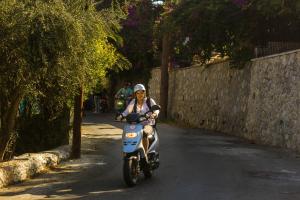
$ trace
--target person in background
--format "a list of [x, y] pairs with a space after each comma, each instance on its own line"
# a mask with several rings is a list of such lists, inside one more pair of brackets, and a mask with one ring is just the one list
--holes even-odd
[[94, 94], [94, 113], [100, 113], [100, 96], [98, 92]]
[[127, 82], [126, 93], [127, 97], [126, 98], [126, 107], [134, 97], [132, 96], [134, 96], [134, 92], [133, 87], [131, 82]]
[[122, 98], [124, 98], [126, 102], [126, 106], [128, 105], [132, 98], [133, 94], [133, 90], [131, 86], [131, 83], [130, 82], [126, 82], [124, 86], [125, 87], [120, 88], [116, 94], [115, 95], [115, 99]]
[[108, 103], [108, 98], [107, 91], [108, 90], [104, 89], [99, 93], [100, 101], [100, 111], [104, 113], [108, 111], [109, 106]]

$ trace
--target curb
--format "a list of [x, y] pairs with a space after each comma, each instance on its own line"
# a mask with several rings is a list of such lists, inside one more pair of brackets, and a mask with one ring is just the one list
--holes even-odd
[[69, 158], [71, 149], [69, 145], [65, 145], [52, 150], [35, 153], [26, 153], [14, 158], [14, 159], [6, 162], [0, 163], [0, 189], [11, 184], [23, 181], [31, 177], [36, 174], [40, 173], [50, 167], [58, 165], [60, 162]]

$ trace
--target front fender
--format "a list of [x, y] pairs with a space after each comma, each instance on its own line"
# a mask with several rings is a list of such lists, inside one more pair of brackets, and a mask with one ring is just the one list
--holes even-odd
[[133, 155], [135, 156], [131, 155], [124, 155], [124, 161], [131, 160], [138, 160], [138, 156]]
[[124, 151], [123, 156], [124, 160], [130, 160], [135, 158], [136, 159], [140, 160], [140, 158], [144, 158], [145, 157], [145, 153], [144, 149], [140, 148], [141, 149], [138, 149], [134, 152], [127, 153], [125, 152]]

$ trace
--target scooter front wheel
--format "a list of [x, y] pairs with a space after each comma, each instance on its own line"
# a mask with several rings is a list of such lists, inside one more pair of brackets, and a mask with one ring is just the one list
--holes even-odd
[[145, 178], [147, 178], [147, 179], [152, 177], [152, 169], [151, 171], [150, 166], [147, 166], [143, 171]]
[[123, 171], [123, 176], [126, 184], [130, 187], [132, 187], [136, 185], [137, 183], [139, 172], [139, 167], [137, 159], [135, 157], [131, 157], [129, 158], [124, 160]]

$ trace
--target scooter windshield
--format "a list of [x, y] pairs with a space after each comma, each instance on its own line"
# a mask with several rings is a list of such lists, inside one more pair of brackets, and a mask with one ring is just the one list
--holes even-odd
[[130, 113], [130, 114], [126, 116], [126, 119], [127, 123], [131, 123], [129, 124], [135, 123], [139, 123], [139, 121], [140, 115], [136, 113]]

